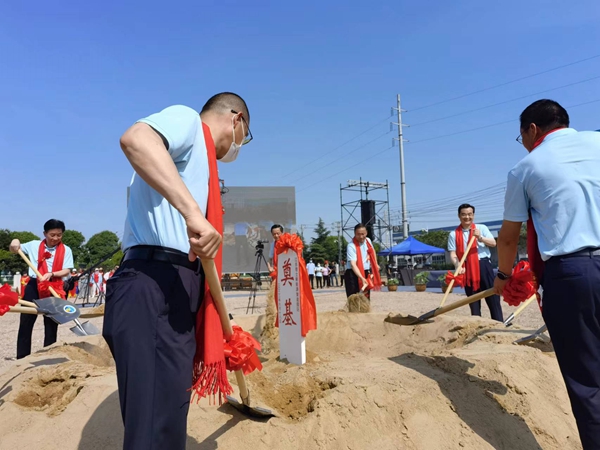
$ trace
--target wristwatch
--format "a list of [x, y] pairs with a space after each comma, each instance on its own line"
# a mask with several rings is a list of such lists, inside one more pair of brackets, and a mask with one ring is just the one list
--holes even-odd
[[509, 279], [511, 276], [512, 275], [508, 275], [499, 270], [498, 269], [497, 276], [499, 279], [504, 281]]

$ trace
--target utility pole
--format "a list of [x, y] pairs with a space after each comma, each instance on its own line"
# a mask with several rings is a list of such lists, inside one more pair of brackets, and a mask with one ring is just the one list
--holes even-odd
[[406, 202], [405, 174], [404, 167], [403, 131], [402, 128], [407, 125], [402, 123], [401, 113], [406, 111], [401, 109], [401, 102], [400, 93], [397, 96], [397, 107], [391, 109], [397, 111], [398, 123], [394, 124], [398, 126], [398, 137], [393, 140], [397, 140], [399, 145], [400, 161], [401, 196], [402, 206], [402, 221], [403, 239], [408, 238], [408, 226]]

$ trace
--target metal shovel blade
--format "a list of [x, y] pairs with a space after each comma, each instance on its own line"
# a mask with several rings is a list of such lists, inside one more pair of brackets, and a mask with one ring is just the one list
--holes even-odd
[[63, 299], [55, 297], [50, 297], [46, 298], [33, 300], [39, 312], [50, 318], [60, 325], [79, 318], [80, 312], [79, 308], [72, 303]]
[[88, 321], [82, 323], [78, 320], [75, 320], [76, 325], [70, 328], [70, 332], [71, 331], [78, 336], [85, 336], [96, 335], [101, 334], [97, 327]]
[[410, 315], [399, 314], [394, 316], [390, 315], [385, 318], [384, 321], [385, 322], [391, 323], [399, 325], [413, 325], [420, 322], [420, 318]]
[[226, 399], [229, 404], [244, 414], [247, 415], [258, 418], [268, 418], [275, 417], [275, 414], [270, 410], [261, 407], [253, 406], [249, 406], [239, 402], [237, 399], [231, 396], [226, 396]]
[[520, 345], [526, 344], [527, 343], [533, 341], [539, 337], [540, 337], [545, 341], [546, 341], [546, 337], [543, 333], [548, 330], [547, 329], [547, 325], [543, 325], [542, 327], [537, 330], [532, 334], [523, 338], [518, 339], [513, 342], [513, 344]]

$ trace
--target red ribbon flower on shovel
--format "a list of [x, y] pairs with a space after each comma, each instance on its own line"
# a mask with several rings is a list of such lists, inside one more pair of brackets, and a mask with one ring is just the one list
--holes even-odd
[[259, 343], [250, 333], [245, 331], [240, 326], [233, 326], [233, 334], [229, 341], [225, 342], [224, 346], [227, 370], [233, 371], [242, 370], [245, 376], [257, 369], [261, 371], [262, 365], [255, 349], [260, 351], [261, 347]]
[[9, 311], [11, 306], [17, 305], [18, 301], [18, 294], [12, 290], [8, 284], [4, 284], [4, 285], [0, 287], [0, 316], [2, 316]]
[[539, 296], [538, 289], [538, 284], [528, 262], [526, 261], [521, 261], [514, 268], [511, 276], [505, 286], [503, 292], [504, 301], [513, 306], [517, 306], [535, 294]]
[[454, 277], [454, 273], [450, 271], [448, 271], [446, 275], [445, 282], [445, 284], [449, 286], [452, 280], [454, 279], [454, 286], [459, 287], [463, 287], [464, 285], [464, 274], [460, 274]]

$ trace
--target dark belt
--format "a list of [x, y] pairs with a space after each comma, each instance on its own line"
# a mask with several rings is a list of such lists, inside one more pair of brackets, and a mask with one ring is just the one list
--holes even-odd
[[123, 262], [131, 260], [148, 260], [164, 262], [184, 267], [197, 272], [199, 268], [199, 260], [197, 259], [193, 262], [189, 261], [188, 255], [178, 250], [165, 247], [142, 245], [134, 246], [127, 249], [122, 260]]
[[589, 257], [600, 256], [600, 248], [587, 248], [576, 252], [564, 255], [558, 255], [554, 258], [560, 259], [561, 258], [582, 257]]

